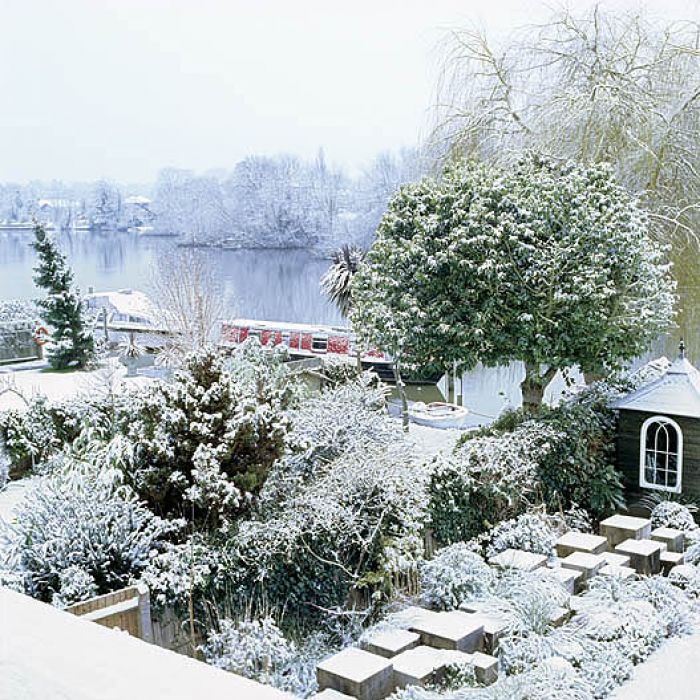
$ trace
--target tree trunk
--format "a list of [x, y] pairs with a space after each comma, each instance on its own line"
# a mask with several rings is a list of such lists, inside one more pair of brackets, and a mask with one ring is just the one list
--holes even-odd
[[403, 426], [405, 432], [408, 432], [409, 428], [408, 402], [405, 390], [405, 386], [400, 373], [399, 361], [395, 360], [393, 362], [393, 372], [396, 384], [401, 401]]
[[525, 362], [526, 375], [521, 384], [523, 407], [526, 412], [531, 413], [537, 412], [542, 404], [545, 389], [553, 378], [556, 373], [556, 369], [550, 367], [541, 375], [539, 364]]

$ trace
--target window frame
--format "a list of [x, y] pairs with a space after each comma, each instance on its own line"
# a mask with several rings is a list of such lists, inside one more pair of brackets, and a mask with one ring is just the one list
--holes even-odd
[[[679, 424], [670, 417], [662, 415], [655, 415], [647, 418], [643, 423], [640, 429], [639, 484], [641, 488], [673, 493], [680, 493], [682, 489], [683, 461], [683, 432]], [[677, 475], [675, 488], [658, 484], [650, 483], [645, 479], [645, 472], [647, 451], [646, 444], [648, 430], [651, 425], [657, 423], [663, 423], [671, 426], [676, 430], [677, 446], [676, 460], [677, 467], [676, 471]], [[673, 454], [668, 451], [667, 454]]]

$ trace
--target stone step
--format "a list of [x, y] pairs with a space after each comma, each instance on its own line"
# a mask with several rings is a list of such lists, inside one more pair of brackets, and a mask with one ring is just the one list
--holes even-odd
[[605, 561], [607, 565], [623, 567], [629, 567], [630, 561], [630, 557], [619, 553], [611, 552], [606, 552], [600, 555]]
[[575, 552], [560, 561], [562, 568], [572, 569], [581, 573], [582, 576], [581, 583], [587, 582], [591, 578], [597, 574], [606, 563], [602, 556], [580, 552]]
[[504, 635], [508, 627], [508, 621], [501, 616], [481, 610], [472, 614], [465, 611], [455, 611], [456, 614], [463, 614], [474, 622], [483, 624], [483, 630], [482, 647], [484, 651], [489, 654], [493, 654], [498, 648], [500, 638]]
[[599, 575], [615, 577], [623, 580], [633, 578], [636, 574], [636, 570], [628, 566], [609, 564], [607, 564], [599, 570]]
[[[393, 689], [403, 688], [409, 685], [424, 686], [439, 680], [442, 671], [446, 665], [445, 659], [439, 650], [425, 645], [421, 645], [403, 652], [392, 659], [393, 671]], [[471, 662], [471, 655], [464, 653], [465, 661]]]
[[583, 579], [582, 573], [580, 571], [569, 568], [558, 566], [560, 567], [550, 568], [546, 569], [547, 574], [556, 578], [564, 587], [571, 596], [578, 590]]
[[660, 559], [661, 568], [664, 575], [668, 576], [671, 570], [676, 566], [684, 564], [684, 553], [672, 551], [661, 552]]
[[354, 647], [348, 647], [318, 664], [316, 670], [318, 686], [320, 691], [331, 689], [354, 697], [358, 700], [379, 700], [390, 694], [393, 690], [393, 666], [391, 661], [387, 659]]
[[609, 549], [614, 550], [617, 545], [628, 539], [648, 539], [651, 535], [651, 521], [648, 519], [622, 515], [614, 515], [600, 522], [600, 534], [607, 539]]
[[366, 651], [387, 658], [391, 658], [403, 652], [418, 646], [420, 642], [420, 638], [419, 634], [407, 630], [397, 629], [392, 629], [378, 632], [362, 640], [361, 647]]
[[411, 625], [410, 630], [419, 634], [423, 645], [430, 646], [437, 648], [470, 652], [481, 649], [483, 641], [484, 625], [477, 616], [458, 611], [435, 613], [431, 616], [424, 617]]
[[672, 528], [662, 527], [654, 529], [651, 533], [651, 539], [665, 544], [668, 551], [673, 552], [684, 552], [684, 545], [685, 535], [683, 531]]
[[513, 568], [530, 572], [546, 566], [547, 558], [545, 555], [536, 554], [515, 549], [507, 549], [491, 558], [490, 563], [501, 568]]
[[628, 539], [618, 544], [615, 548], [616, 552], [630, 557], [630, 566], [635, 569], [638, 574], [645, 575], [651, 575], [659, 573], [661, 568], [660, 557], [662, 548], [661, 543], [647, 539]]
[[593, 554], [601, 554], [607, 550], [608, 546], [606, 538], [601, 536], [571, 531], [565, 534], [556, 541], [555, 546], [557, 555], [562, 559], [575, 552], [581, 552]]

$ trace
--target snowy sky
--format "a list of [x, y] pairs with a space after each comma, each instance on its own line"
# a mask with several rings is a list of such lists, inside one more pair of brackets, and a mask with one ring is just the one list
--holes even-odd
[[[163, 166], [189, 167], [199, 171], [230, 167], [245, 154], [288, 152], [310, 157], [323, 145], [330, 160], [356, 168], [380, 151], [413, 144], [427, 130], [439, 55], [436, 45], [448, 27], [473, 22], [496, 34], [548, 15], [547, 4], [530, 0], [168, 0], [0, 0], [0, 95], [0, 181], [38, 179], [86, 180], [105, 177], [126, 181], [147, 181]], [[654, 13], [700, 20], [700, 0], [655, 0], [645, 4]], [[603, 6], [630, 7], [639, 3], [625, 0], [603, 0]]]

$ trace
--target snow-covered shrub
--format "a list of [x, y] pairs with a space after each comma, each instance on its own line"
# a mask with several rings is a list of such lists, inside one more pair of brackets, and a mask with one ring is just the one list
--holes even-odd
[[490, 558], [510, 548], [551, 556], [555, 543], [559, 535], [551, 521], [545, 514], [536, 512], [522, 514], [514, 519], [501, 522], [488, 533], [487, 557]]
[[13, 299], [7, 299], [5, 300], [0, 300], [0, 323], [28, 322], [37, 325], [41, 323], [39, 309], [34, 301]]
[[2, 490], [8, 481], [10, 466], [10, 458], [6, 447], [4, 438], [0, 434], [0, 490]]
[[120, 427], [128, 441], [133, 445], [133, 465], [127, 479], [138, 495], [158, 512], [171, 516], [187, 515], [200, 524], [215, 528], [228, 518], [250, 509], [252, 500], [262, 487], [271, 466], [284, 452], [289, 424], [283, 412], [284, 394], [276, 384], [265, 382], [266, 372], [249, 366], [249, 373], [229, 371], [230, 361], [216, 350], [204, 349], [185, 356], [182, 368], [175, 372], [172, 382], [154, 381], [133, 397], [129, 412], [120, 417]]
[[461, 603], [484, 596], [492, 585], [494, 577], [494, 572], [479, 555], [472, 552], [465, 543], [456, 543], [440, 550], [433, 559], [420, 566], [421, 599], [426, 605], [442, 610], [458, 609]]
[[658, 503], [653, 509], [650, 516], [653, 528], [662, 527], [672, 528], [687, 532], [693, 531], [699, 529], [689, 508], [681, 503], [669, 500], [665, 500]]
[[366, 372], [350, 382], [324, 390], [318, 395], [309, 397], [298, 407], [287, 413], [292, 426], [288, 439], [290, 447], [286, 455], [274, 465], [260, 496], [261, 507], [275, 509], [280, 500], [289, 498], [301, 490], [308, 479], [325, 470], [333, 460], [347, 453], [360, 453], [375, 446], [387, 446], [403, 440], [402, 431], [385, 411], [386, 387], [378, 384], [374, 373]]
[[536, 498], [538, 466], [550, 449], [557, 436], [556, 431], [534, 422], [529, 422], [510, 433], [475, 438], [464, 443], [451, 455], [439, 457], [430, 482], [430, 503], [431, 523], [437, 540], [443, 544], [467, 540], [483, 532], [502, 520], [516, 516], [527, 508], [528, 504]]
[[164, 537], [180, 527], [180, 523], [162, 521], [141, 504], [130, 490], [114, 481], [112, 474], [98, 472], [91, 468], [76, 468], [43, 478], [27, 495], [15, 512], [15, 521], [3, 531], [4, 553], [10, 569], [24, 575], [27, 593], [43, 600], [66, 604], [74, 602], [83, 596], [113, 591], [130, 584], [145, 568]]
[[276, 508], [255, 519], [242, 522], [232, 542], [239, 574], [244, 578], [239, 587], [240, 594], [248, 598], [262, 592], [271, 605], [287, 605], [287, 615], [317, 615], [320, 608], [331, 608], [344, 605], [350, 592], [365, 587], [374, 592], [394, 577], [415, 570], [416, 563], [423, 555], [422, 533], [425, 523], [425, 487], [428, 468], [413, 460], [407, 445], [399, 443], [392, 446], [369, 445], [362, 451], [347, 452], [326, 465], [307, 481], [304, 488], [279, 501]]
[[142, 574], [142, 580], [149, 588], [152, 605], [159, 607], [171, 606], [182, 607], [187, 603], [188, 595], [204, 591], [218, 572], [220, 554], [218, 550], [207, 544], [194, 534], [185, 542], [177, 544], [165, 543], [158, 552], [154, 552], [148, 565]]
[[692, 598], [700, 598], [700, 568], [696, 565], [690, 565], [689, 568], [684, 568], [679, 571], [675, 567], [668, 576], [668, 581], [681, 590], [688, 596]]
[[313, 635], [298, 644], [286, 638], [274, 619], [269, 615], [261, 618], [236, 621], [225, 619], [219, 621], [218, 629], [208, 632], [206, 643], [200, 647], [207, 662], [217, 667], [303, 697], [316, 690], [315, 665], [329, 652], [321, 635]]

